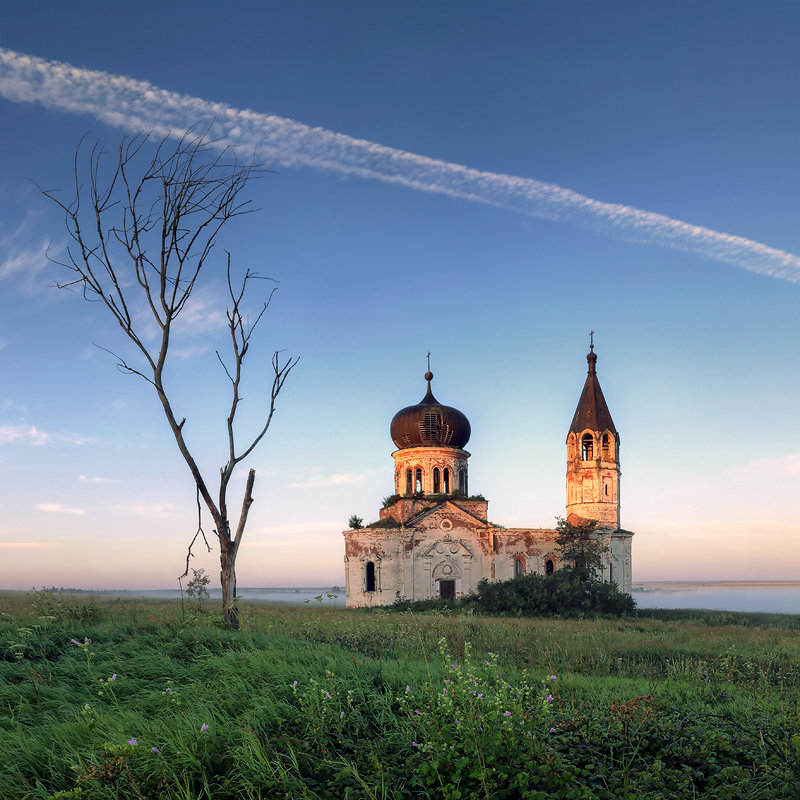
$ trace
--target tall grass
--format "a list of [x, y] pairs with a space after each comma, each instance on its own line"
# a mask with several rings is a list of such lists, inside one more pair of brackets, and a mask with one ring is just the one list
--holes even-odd
[[348, 612], [331, 608], [246, 607], [239, 633], [220, 628], [213, 614], [158, 601], [121, 602], [31, 594], [0, 597], [0, 799], [90, 798], [434, 798], [796, 797], [796, 778], [800, 769], [800, 642], [791, 627], [760, 618], [725, 625], [703, 616], [681, 620], [650, 615], [625, 620], [493, 619], [443, 613]]

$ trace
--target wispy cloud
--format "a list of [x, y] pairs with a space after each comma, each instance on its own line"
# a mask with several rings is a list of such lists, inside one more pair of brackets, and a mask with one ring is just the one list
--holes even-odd
[[51, 513], [74, 515], [85, 515], [85, 509], [67, 507], [57, 503], [42, 503], [36, 505], [36, 510]]
[[482, 171], [385, 146], [286, 118], [167, 91], [133, 78], [77, 67], [0, 48], [0, 95], [13, 102], [29, 102], [64, 111], [92, 115], [109, 125], [129, 131], [151, 130], [158, 135], [180, 135], [200, 121], [211, 121], [211, 135], [232, 146], [257, 151], [274, 166], [313, 168], [385, 182], [511, 210], [524, 215], [579, 225], [624, 240], [673, 248], [775, 278], [800, 283], [800, 256], [740, 236], [732, 235], [630, 206], [600, 201], [561, 186], [523, 177]]
[[16, 442], [20, 442], [34, 446], [41, 446], [47, 443], [50, 439], [49, 435], [32, 425], [22, 424], [12, 425], [0, 426], [0, 445]]
[[749, 461], [731, 468], [729, 473], [734, 480], [745, 482], [771, 482], [782, 479], [800, 476], [800, 452], [774, 457], [763, 457]]
[[116, 511], [128, 512], [147, 517], [158, 518], [169, 516], [184, 510], [181, 506], [173, 504], [139, 504], [137, 505], [116, 505], [112, 508]]
[[335, 473], [327, 476], [319, 475], [310, 477], [310, 478], [289, 484], [289, 488], [320, 488], [344, 485], [360, 482], [366, 478], [369, 473], [361, 473], [357, 474], [347, 473]]
[[57, 544], [53, 542], [0, 542], [0, 549], [49, 549], [57, 546]]
[[117, 479], [101, 477], [92, 477], [80, 475], [78, 480], [84, 483], [95, 484], [111, 484], [118, 483], [121, 482]]

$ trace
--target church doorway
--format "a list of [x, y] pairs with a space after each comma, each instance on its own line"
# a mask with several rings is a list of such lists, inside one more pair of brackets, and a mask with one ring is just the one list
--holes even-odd
[[440, 598], [446, 600], [455, 600], [455, 580], [439, 580]]

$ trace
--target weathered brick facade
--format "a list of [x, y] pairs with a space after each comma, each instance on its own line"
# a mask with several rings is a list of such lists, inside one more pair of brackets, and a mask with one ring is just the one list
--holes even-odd
[[[427, 372], [428, 390], [422, 402], [399, 411], [392, 423], [392, 436], [399, 448], [392, 454], [395, 462], [394, 494], [380, 512], [380, 520], [365, 528], [344, 531], [347, 607], [389, 605], [398, 598], [417, 600], [438, 597], [459, 597], [472, 591], [480, 580], [504, 580], [529, 572], [547, 573], [559, 568], [559, 554], [553, 529], [508, 529], [488, 523], [488, 502], [480, 496], [468, 497], [468, 453], [463, 448], [470, 436], [469, 423], [461, 412], [438, 403], [431, 392], [432, 373]], [[595, 519], [601, 523], [599, 533], [609, 547], [602, 576], [627, 592], [632, 590], [631, 532], [620, 529], [619, 482], [619, 438], [597, 380], [595, 367], [597, 358], [592, 347], [587, 358], [590, 370], [567, 438], [567, 519]]]

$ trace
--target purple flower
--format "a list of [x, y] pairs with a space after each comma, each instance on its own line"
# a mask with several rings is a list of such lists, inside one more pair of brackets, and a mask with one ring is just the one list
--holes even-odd
[[553, 698], [554, 699], [552, 695], [548, 695], [547, 699], [546, 697], [546, 702], [551, 703], [549, 702], [553, 702]]
[[555, 675], [550, 675], [550, 678], [548, 678], [552, 681], [557, 680], [557, 676]]
[[447, 689], [444, 689], [443, 692], [445, 694], [449, 693], [448, 692]]
[[80, 646], [80, 642], [79, 642], [74, 638], [73, 638], [70, 640], [74, 645], [79, 646]]
[[160, 754], [160, 750], [156, 747], [155, 746], [151, 747], [151, 752], [153, 752], [155, 754]]
[[165, 691], [166, 694], [170, 695], [174, 692], [173, 691], [171, 687], [167, 687]]
[[411, 745], [414, 747], [419, 747], [419, 744], [415, 742], [412, 741]]
[[451, 664], [452, 669], [455, 670], [457, 669], [457, 666], [455, 664]]
[[209, 725], [205, 723], [203, 723], [200, 728], [200, 731], [203, 732], [209, 730]]
[[415, 710], [414, 714], [419, 715], [421, 716], [421, 712], [419, 710]]
[[345, 714], [345, 712], [343, 711], [340, 712], [340, 717], [343, 717]]
[[109, 682], [115, 681], [117, 678], [117, 676], [115, 672], [109, 679]]
[[410, 685], [407, 685], [405, 689], [406, 692], [409, 692], [410, 690]]
[[512, 715], [510, 711], [506, 711], [505, 714], [506, 717], [511, 717]]
[[478, 700], [479, 699], [483, 697], [483, 693], [478, 693], [477, 696]]
[[551, 727], [550, 730], [551, 733], [556, 733], [556, 729], [553, 727]]
[[135, 738], [130, 738], [127, 743], [134, 746], [138, 744], [137, 739]]

